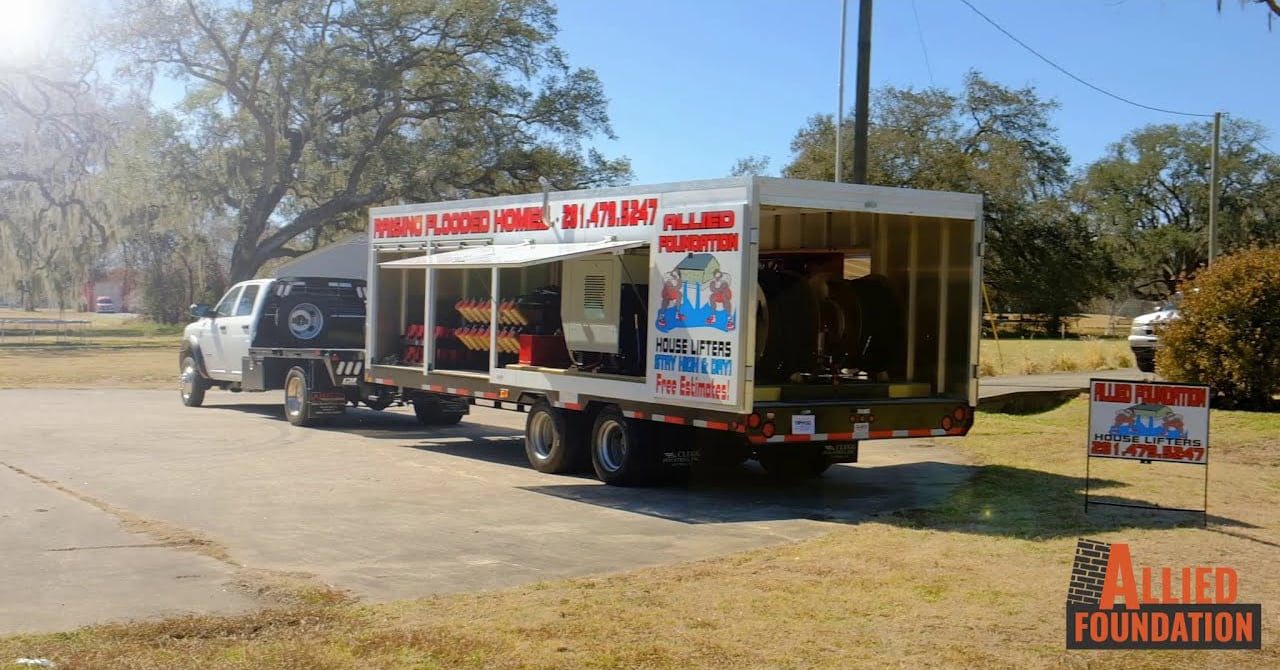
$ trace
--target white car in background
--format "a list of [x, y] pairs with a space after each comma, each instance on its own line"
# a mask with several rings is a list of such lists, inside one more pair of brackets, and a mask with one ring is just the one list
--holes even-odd
[[96, 298], [94, 311], [98, 313], [117, 313], [118, 309], [112, 298], [108, 296], [100, 296]]
[[1159, 334], [1163, 327], [1179, 316], [1178, 306], [1181, 301], [1182, 293], [1176, 293], [1157, 311], [1141, 315], [1133, 319], [1128, 342], [1135, 359], [1137, 367], [1144, 372], [1155, 372], [1155, 355], [1159, 345]]

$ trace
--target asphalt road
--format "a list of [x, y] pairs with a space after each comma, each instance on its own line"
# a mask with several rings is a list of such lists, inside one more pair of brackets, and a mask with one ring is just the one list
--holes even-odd
[[839, 523], [854, 523], [890, 510], [928, 505], [966, 477], [968, 470], [945, 442], [885, 442], [863, 445], [862, 464], [835, 466], [820, 480], [782, 486], [749, 465], [684, 486], [643, 489], [608, 488], [591, 478], [543, 475], [527, 468], [519, 436], [525, 415], [481, 408], [457, 427], [425, 429], [403, 409], [388, 414], [355, 409], [330, 429], [296, 429], [283, 420], [276, 395], [210, 393], [205, 408], [183, 408], [175, 391], [0, 390], [0, 629], [0, 633], [66, 629], [95, 622], [193, 612], [237, 612], [275, 602], [281, 586], [332, 586], [372, 602], [491, 588], [696, 559], [820, 535]]

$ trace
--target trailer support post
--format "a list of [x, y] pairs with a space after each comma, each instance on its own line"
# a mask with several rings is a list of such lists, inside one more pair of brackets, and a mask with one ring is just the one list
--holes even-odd
[[939, 305], [937, 343], [938, 350], [937, 359], [937, 394], [945, 393], [946, 384], [947, 328], [949, 294], [950, 256], [950, 224], [945, 221], [939, 221], [940, 236], [939, 241], [939, 260], [938, 293]]
[[498, 337], [500, 289], [499, 285], [500, 277], [499, 268], [495, 266], [491, 270], [491, 299], [489, 363], [489, 375], [491, 376], [494, 370], [498, 368], [498, 354], [497, 341]]

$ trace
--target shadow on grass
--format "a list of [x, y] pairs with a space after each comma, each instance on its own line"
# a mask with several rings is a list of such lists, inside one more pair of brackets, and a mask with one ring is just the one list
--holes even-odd
[[[1085, 479], [1036, 470], [995, 465], [977, 467], [970, 480], [956, 490], [939, 506], [899, 511], [888, 518], [889, 522], [909, 527], [1034, 539], [1048, 539], [1074, 536], [1088, 532], [1101, 532], [1135, 528], [1157, 529], [1202, 525], [1202, 514], [1168, 509], [1141, 509], [1091, 505], [1086, 512], [1084, 492]], [[1113, 490], [1128, 486], [1118, 481], [1090, 479], [1090, 500], [1154, 506], [1152, 501], [1127, 498]], [[1251, 524], [1231, 518], [1210, 514], [1207, 519], [1210, 526], [1244, 528], [1258, 528]]]

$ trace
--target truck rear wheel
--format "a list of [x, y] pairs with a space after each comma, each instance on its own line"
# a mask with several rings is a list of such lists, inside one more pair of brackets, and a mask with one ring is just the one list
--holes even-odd
[[287, 373], [284, 384], [284, 407], [287, 420], [293, 425], [301, 427], [312, 425], [314, 421], [310, 415], [310, 390], [305, 371], [300, 367], [295, 366]]
[[647, 484], [655, 478], [660, 468], [661, 454], [647, 438], [647, 427], [642, 422], [625, 418], [617, 407], [610, 406], [603, 409], [597, 414], [591, 433], [590, 449], [594, 471], [599, 479], [607, 484], [628, 486]]
[[581, 426], [581, 418], [575, 415], [571, 417], [569, 412], [552, 407], [545, 399], [534, 403], [527, 416], [525, 435], [525, 450], [527, 458], [532, 468], [542, 473], [559, 474], [578, 471], [584, 464], [586, 453]]
[[201, 375], [193, 355], [186, 352], [181, 359], [180, 376], [180, 393], [183, 404], [189, 407], [198, 407], [202, 405], [206, 391], [209, 386], [208, 381]]

